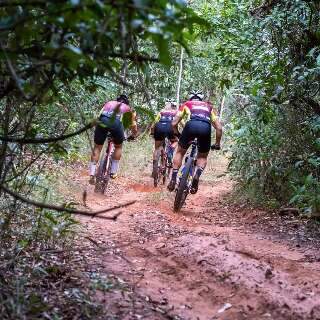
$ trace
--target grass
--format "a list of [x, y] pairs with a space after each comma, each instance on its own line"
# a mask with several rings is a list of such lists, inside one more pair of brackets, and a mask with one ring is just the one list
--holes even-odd
[[279, 209], [281, 205], [275, 198], [268, 197], [255, 187], [251, 185], [246, 185], [238, 183], [233, 190], [226, 199], [227, 202], [231, 204], [231, 203], [244, 204], [251, 207], [258, 208], [262, 208], [265, 210], [272, 210]]
[[147, 136], [133, 142], [128, 142], [124, 143], [122, 159], [121, 158], [119, 174], [122, 176], [130, 177], [134, 177], [137, 181], [146, 176], [150, 176], [151, 172], [152, 164], [153, 140]]
[[[150, 176], [152, 168], [152, 155], [154, 142], [150, 137], [146, 137], [142, 139], [132, 143], [124, 143], [123, 154], [120, 166], [120, 175], [124, 176], [135, 177], [139, 176], [141, 177], [146, 176]], [[203, 181], [211, 182], [225, 175], [227, 170], [228, 162], [227, 158], [220, 152], [210, 152], [208, 158], [208, 162], [207, 167], [203, 176]]]

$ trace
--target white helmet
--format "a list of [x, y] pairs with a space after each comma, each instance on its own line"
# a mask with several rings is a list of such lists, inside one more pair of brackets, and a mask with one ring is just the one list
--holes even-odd
[[200, 91], [195, 91], [191, 92], [189, 96], [189, 100], [203, 100], [204, 96], [204, 94]]

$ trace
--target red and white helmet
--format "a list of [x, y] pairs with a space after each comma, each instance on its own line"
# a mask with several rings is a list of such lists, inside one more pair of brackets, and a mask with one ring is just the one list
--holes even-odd
[[203, 100], [204, 96], [203, 92], [199, 91], [192, 91], [189, 96], [189, 100]]

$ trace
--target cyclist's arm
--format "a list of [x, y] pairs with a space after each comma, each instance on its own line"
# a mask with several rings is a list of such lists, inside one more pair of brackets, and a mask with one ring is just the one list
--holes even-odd
[[104, 106], [103, 106], [98, 114], [98, 118], [101, 116], [104, 110]]
[[159, 122], [161, 117], [161, 113], [158, 113], [156, 117], [155, 118], [155, 119], [152, 123], [150, 129], [150, 134], [152, 134], [153, 136], [154, 132], [154, 131], [156, 123], [157, 123]]
[[212, 111], [211, 116], [211, 122], [213, 127], [215, 128], [216, 132], [216, 140], [215, 144], [219, 146], [220, 146], [222, 135], [222, 126], [215, 111]]
[[182, 113], [181, 115], [179, 111], [174, 118], [172, 122], [172, 126], [176, 128], [182, 119], [183, 118]]
[[187, 106], [183, 105], [179, 108], [179, 110], [176, 115], [172, 122], [172, 126], [175, 128], [177, 128], [178, 124], [185, 118], [187, 117], [189, 112], [190, 112]]

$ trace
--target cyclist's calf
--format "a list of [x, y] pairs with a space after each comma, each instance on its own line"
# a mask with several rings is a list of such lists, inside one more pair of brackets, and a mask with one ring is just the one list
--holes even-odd
[[114, 160], [120, 160], [122, 155], [122, 144], [116, 145], [115, 143], [114, 145], [114, 149], [115, 147], [114, 152], [112, 158]]
[[197, 159], [197, 167], [200, 167], [204, 169], [206, 167], [207, 163], [207, 158], [209, 153], [200, 153], [199, 151]]
[[173, 161], [173, 169], [179, 169], [181, 167], [183, 158], [187, 150], [187, 149], [182, 148], [179, 144], [175, 155]]
[[97, 163], [99, 160], [101, 151], [103, 147], [103, 145], [101, 145], [95, 144], [93, 149], [92, 151], [91, 158], [91, 162], [93, 162]]

